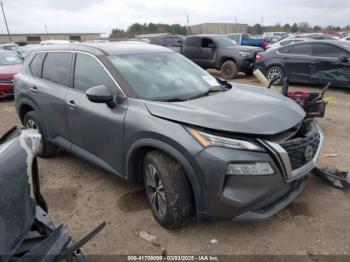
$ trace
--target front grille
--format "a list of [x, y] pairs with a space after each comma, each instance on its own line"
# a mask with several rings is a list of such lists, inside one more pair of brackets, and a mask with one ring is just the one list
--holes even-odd
[[0, 79], [0, 84], [13, 85], [13, 79]]
[[281, 143], [280, 146], [286, 150], [290, 159], [292, 170], [299, 168], [306, 164], [308, 162], [312, 160], [317, 152], [320, 142], [321, 137], [313, 121], [308, 123], [304, 123], [303, 127], [296, 138], [291, 139]]

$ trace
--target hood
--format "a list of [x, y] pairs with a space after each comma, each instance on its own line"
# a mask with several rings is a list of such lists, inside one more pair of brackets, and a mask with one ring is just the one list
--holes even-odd
[[155, 116], [183, 123], [220, 131], [259, 135], [273, 135], [289, 129], [301, 122], [305, 117], [305, 112], [298, 104], [287, 98], [273, 91], [257, 87], [241, 85], [234, 85], [231, 90], [210, 96], [188, 101], [172, 103], [163, 102], [147, 101], [146, 105], [150, 113]]
[[231, 50], [229, 49], [234, 50], [238, 52], [249, 52], [254, 53], [263, 52], [264, 50], [263, 48], [250, 46], [232, 46], [234, 47], [226, 48], [224, 49]]
[[20, 72], [21, 68], [22, 68], [22, 64], [16, 64], [14, 65], [8, 65], [0, 66], [0, 76], [2, 76], [6, 75], [8, 77], [14, 77], [12, 76]]

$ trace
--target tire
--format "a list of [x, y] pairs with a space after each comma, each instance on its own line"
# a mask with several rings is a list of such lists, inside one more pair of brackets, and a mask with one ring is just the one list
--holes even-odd
[[275, 76], [279, 75], [279, 77], [273, 84], [273, 85], [278, 86], [282, 85], [285, 76], [284, 71], [280, 66], [272, 66], [267, 70], [266, 75], [267, 80], [270, 82], [274, 77]]
[[251, 68], [250, 70], [245, 72], [246, 75], [248, 76], [252, 76], [254, 72], [253, 68], [252, 70]]
[[26, 113], [23, 119], [23, 123], [26, 128], [28, 128], [37, 129], [41, 135], [41, 142], [40, 147], [38, 152], [38, 156], [43, 157], [48, 157], [53, 155], [57, 151], [57, 147], [48, 142], [47, 138], [40, 120], [38, 115], [36, 112], [32, 111], [27, 113]]
[[224, 79], [228, 79], [227, 80], [236, 78], [238, 74], [238, 68], [235, 62], [231, 60], [225, 62], [221, 65], [220, 72], [221, 70], [221, 75]]
[[181, 166], [173, 159], [167, 155], [159, 151], [151, 151], [145, 155], [143, 166], [143, 175], [146, 195], [151, 207], [152, 213], [155, 219], [159, 224], [168, 229], [172, 229], [180, 226], [186, 223], [193, 217], [195, 210], [192, 192], [189, 182]]

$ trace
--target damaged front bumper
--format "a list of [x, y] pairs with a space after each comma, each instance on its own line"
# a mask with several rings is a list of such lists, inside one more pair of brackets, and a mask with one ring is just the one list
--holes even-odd
[[[204, 206], [203, 210], [198, 210], [201, 215], [219, 218], [232, 218], [239, 221], [249, 221], [265, 219], [274, 215], [291, 203], [303, 190], [305, 186], [307, 177], [306, 176], [316, 165], [319, 158], [323, 142], [323, 133], [316, 123], [311, 133], [307, 133], [301, 140], [290, 140], [286, 144], [260, 140], [261, 144], [265, 146], [266, 152], [256, 152], [235, 150], [216, 147], [208, 148], [196, 155], [196, 161], [198, 164], [202, 178], [202, 188], [208, 189], [204, 193]], [[235, 163], [255, 163], [257, 162], [268, 162], [272, 167], [275, 172], [273, 175], [228, 175], [226, 172], [228, 165]], [[305, 157], [309, 158], [304, 160]]]

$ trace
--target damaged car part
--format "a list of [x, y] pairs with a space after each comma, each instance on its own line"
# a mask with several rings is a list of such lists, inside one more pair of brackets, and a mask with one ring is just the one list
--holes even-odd
[[[40, 187], [36, 155], [40, 146], [41, 135], [35, 130], [28, 130], [20, 128], [13, 128], [0, 138], [0, 207], [0, 260], [5, 262], [14, 260], [19, 261], [53, 261], [59, 257], [71, 261], [85, 261], [85, 257], [77, 243], [85, 244], [86, 241], [75, 243], [63, 225], [56, 227], [48, 214], [47, 204], [40, 192]], [[94, 235], [103, 228], [104, 223], [92, 232]], [[91, 232], [87, 237], [91, 238]]]
[[350, 187], [350, 183], [347, 179], [348, 172], [344, 171], [341, 171], [337, 169], [321, 168], [314, 168], [311, 173], [320, 178], [321, 178], [330, 183], [334, 186], [341, 189], [348, 188]]

